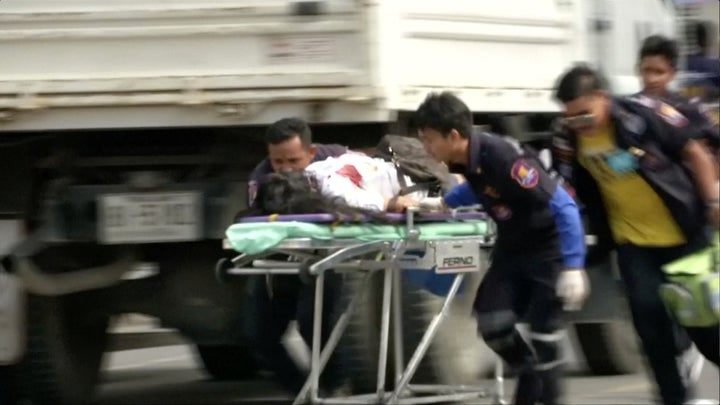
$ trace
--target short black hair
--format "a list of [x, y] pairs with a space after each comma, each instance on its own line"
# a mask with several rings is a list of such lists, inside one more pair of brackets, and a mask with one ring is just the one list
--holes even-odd
[[468, 138], [472, 132], [473, 128], [473, 117], [471, 112], [467, 105], [454, 94], [448, 91], [440, 93], [430, 93], [417, 109], [414, 115], [413, 120], [414, 125], [419, 129], [429, 128], [436, 130], [445, 136], [453, 129], [457, 130], [462, 137]]
[[678, 55], [678, 47], [676, 41], [673, 40], [661, 35], [654, 35], [647, 37], [643, 42], [639, 54], [639, 61], [647, 57], [658, 56], [665, 58], [673, 69], [677, 69]]
[[607, 89], [607, 85], [605, 80], [601, 74], [589, 66], [584, 64], [578, 64], [571, 68], [560, 76], [556, 85], [555, 98], [564, 103], [574, 100], [585, 95], [591, 94], [594, 92]]
[[706, 50], [709, 44], [709, 32], [714, 28], [710, 22], [706, 21], [697, 21], [691, 25], [692, 33], [694, 37], [695, 43], [702, 51]]
[[312, 133], [308, 124], [303, 119], [291, 117], [278, 120], [269, 126], [266, 132], [265, 137], [266, 144], [279, 144], [295, 137], [299, 137], [303, 146], [310, 146], [312, 143]]

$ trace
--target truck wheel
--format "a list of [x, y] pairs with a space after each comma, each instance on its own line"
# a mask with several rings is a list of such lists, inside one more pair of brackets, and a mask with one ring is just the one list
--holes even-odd
[[55, 298], [43, 297], [31, 295], [28, 299], [27, 324], [27, 347], [25, 355], [21, 363], [13, 367], [18, 398], [30, 400], [34, 405], [54, 404], [84, 404], [91, 400], [98, 380], [100, 367], [107, 340], [108, 315], [101, 311], [93, 311], [94, 306], [80, 296], [71, 296]]
[[[352, 316], [336, 350], [341, 357], [354, 392], [360, 394], [375, 392], [377, 385], [377, 373], [381, 318], [383, 275], [382, 271], [370, 275], [368, 288], [362, 293]], [[342, 298], [333, 312], [333, 319], [338, 319], [343, 312], [354, 295], [362, 286], [363, 275], [355, 273], [348, 273], [343, 276]], [[388, 370], [392, 370], [392, 348], [391, 345], [388, 349]], [[387, 374], [386, 387], [390, 387], [393, 380], [391, 374]]]
[[634, 329], [630, 321], [617, 321], [604, 323], [575, 323], [575, 329], [578, 341], [589, 368], [594, 375], [612, 375], [629, 374], [637, 372], [642, 364], [642, 360]]
[[[477, 334], [477, 322], [472, 313], [474, 294], [481, 280], [481, 274], [467, 274], [463, 284], [462, 294], [457, 295], [450, 308], [447, 316], [442, 322], [411, 382], [418, 384], [473, 384], [483, 378], [486, 371], [493, 368], [495, 363], [495, 355]], [[434, 316], [439, 312], [445, 298], [434, 294], [413, 284], [403, 277], [402, 291], [404, 344], [404, 362], [408, 363]]]
[[205, 345], [197, 345], [197, 351], [207, 373], [216, 380], [243, 380], [253, 378], [256, 374], [257, 366], [251, 352], [247, 347], [224, 345], [219, 346]]

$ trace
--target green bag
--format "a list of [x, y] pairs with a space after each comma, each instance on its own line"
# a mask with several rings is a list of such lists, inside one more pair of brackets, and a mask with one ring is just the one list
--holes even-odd
[[668, 310], [680, 325], [691, 327], [711, 326], [720, 323], [720, 233], [716, 233], [715, 237], [710, 247], [662, 266], [669, 282], [661, 285], [659, 293]]

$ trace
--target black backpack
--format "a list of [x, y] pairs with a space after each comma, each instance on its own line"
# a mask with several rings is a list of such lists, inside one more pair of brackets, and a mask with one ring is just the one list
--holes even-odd
[[[447, 192], [452, 188], [453, 184], [451, 175], [446, 165], [435, 160], [426, 152], [421, 142], [416, 138], [397, 135], [385, 135], [376, 147], [376, 156], [394, 163], [398, 171], [401, 188], [400, 195], [404, 195], [420, 190], [428, 190], [430, 195], [438, 195], [442, 192]], [[410, 186], [406, 186], [403, 175], [407, 175], [415, 184]]]

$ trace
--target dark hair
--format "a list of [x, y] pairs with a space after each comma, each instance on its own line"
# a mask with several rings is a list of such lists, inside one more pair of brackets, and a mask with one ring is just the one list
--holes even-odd
[[660, 56], [665, 58], [673, 69], [677, 69], [678, 55], [678, 48], [676, 42], [664, 36], [658, 35], [653, 35], [648, 37], [644, 40], [639, 53], [639, 58], [641, 62], [645, 57]]
[[714, 29], [711, 22], [705, 21], [698, 21], [691, 25], [692, 32], [692, 36], [694, 36], [695, 44], [699, 47], [701, 51], [706, 51], [709, 44], [709, 32]]
[[600, 90], [606, 90], [607, 86], [605, 80], [599, 72], [584, 64], [580, 64], [573, 67], [569, 70], [562, 74], [557, 83], [556, 87], [555, 98], [564, 103], [568, 102]]
[[419, 129], [429, 128], [436, 130], [445, 136], [453, 129], [457, 130], [462, 137], [468, 138], [472, 132], [473, 128], [473, 116], [467, 105], [455, 95], [449, 92], [444, 92], [440, 93], [430, 93], [418, 108], [415, 113], [413, 119], [413, 124]]
[[350, 206], [341, 198], [326, 197], [314, 189], [310, 179], [303, 172], [290, 172], [286, 173], [273, 173], [259, 186], [253, 207], [240, 213], [237, 217], [279, 214], [280, 215], [328, 213], [336, 215], [338, 219], [349, 220], [359, 216], [365, 216], [382, 221], [386, 220], [383, 214], [368, 210]]
[[265, 140], [267, 144], [279, 144], [295, 137], [299, 137], [303, 146], [310, 146], [312, 143], [312, 134], [309, 126], [304, 120], [297, 118], [285, 118], [275, 122], [268, 127], [265, 136]]

